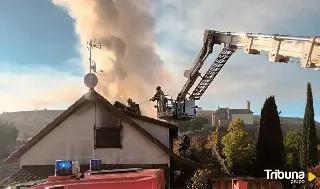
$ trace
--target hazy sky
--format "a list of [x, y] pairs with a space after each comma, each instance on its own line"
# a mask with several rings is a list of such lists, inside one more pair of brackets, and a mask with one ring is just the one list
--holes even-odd
[[[223, 31], [267, 33], [276, 33], [294, 35], [320, 35], [320, 26], [316, 16], [320, 8], [320, 0], [260, 0], [256, 1], [250, 0], [239, 1], [235, 0], [168, 0], [132, 1], [120, 0], [115, 3], [108, 0], [81, 0], [77, 1], [65, 0], [0, 0], [0, 66], [0, 111], [12, 111], [42, 109], [65, 109], [84, 94], [87, 90], [83, 83], [83, 78], [87, 65], [87, 55], [83, 48], [87, 39], [94, 37], [102, 40], [105, 50], [95, 51], [98, 67], [107, 71], [99, 77], [104, 81], [99, 83], [101, 93], [113, 100], [119, 95], [126, 97], [132, 95], [139, 102], [145, 101], [154, 94], [154, 88], [158, 85], [162, 85], [166, 93], [175, 97], [184, 84], [183, 72], [191, 66], [201, 47], [204, 29], [213, 29]], [[216, 109], [217, 107], [244, 108], [247, 100], [251, 100], [251, 106], [254, 113], [259, 115], [266, 96], [275, 95], [278, 108], [284, 116], [303, 117], [305, 103], [307, 82], [311, 82], [313, 90], [316, 117], [320, 122], [320, 72], [301, 68], [295, 64], [277, 64], [268, 62], [267, 57], [246, 55], [240, 49], [228, 62], [211, 85], [198, 104], [205, 109]], [[105, 56], [110, 49], [115, 52], [111, 57]], [[125, 46], [125, 50], [119, 49], [121, 44]], [[211, 65], [212, 56], [206, 64]], [[216, 46], [215, 51], [219, 52], [220, 48]], [[118, 91], [111, 96], [113, 90]]]

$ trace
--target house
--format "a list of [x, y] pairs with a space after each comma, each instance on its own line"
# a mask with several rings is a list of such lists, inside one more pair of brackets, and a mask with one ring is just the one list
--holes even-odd
[[226, 108], [219, 108], [218, 106], [218, 109], [212, 113], [212, 122], [214, 126], [227, 125], [233, 120], [237, 117], [241, 118], [244, 122], [244, 124], [251, 125], [253, 125], [253, 113], [250, 109], [250, 101], [247, 101], [246, 104], [246, 108], [244, 109], [229, 109], [228, 107]]
[[62, 159], [77, 161], [80, 163], [82, 171], [89, 170], [89, 159], [101, 159], [103, 164], [103, 169], [136, 168], [161, 168], [165, 170], [166, 174], [167, 188], [171, 179], [170, 168], [173, 160], [177, 160], [190, 166], [198, 167], [200, 165], [176, 155], [172, 150], [173, 144], [173, 139], [178, 135], [178, 129], [176, 125], [129, 112], [121, 111], [116, 108], [107, 100], [94, 90], [90, 90], [53, 121], [44, 128], [5, 160], [5, 163], [20, 163], [20, 170], [1, 182], [0, 185], [6, 186], [12, 183], [28, 182], [34, 180], [44, 179], [54, 174], [54, 170], [55, 160]]

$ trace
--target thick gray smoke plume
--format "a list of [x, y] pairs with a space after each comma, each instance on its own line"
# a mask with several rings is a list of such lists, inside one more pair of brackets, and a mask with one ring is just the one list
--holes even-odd
[[[99, 75], [99, 82], [97, 90], [110, 101], [119, 100], [123, 102], [129, 97], [138, 103], [148, 100], [154, 93], [157, 85], [161, 85], [163, 78], [170, 79], [168, 74], [163, 67], [163, 63], [161, 59], [155, 51], [155, 40], [153, 34], [153, 21], [149, 11], [149, 5], [143, 0], [136, 0], [132, 1], [124, 0], [53, 0], [53, 3], [66, 9], [71, 17], [75, 20], [75, 31], [79, 36], [81, 44], [86, 44], [86, 42], [93, 38], [102, 45], [102, 50], [93, 50], [93, 60], [96, 61], [98, 70], [102, 69], [104, 72]], [[155, 110], [152, 103], [141, 104], [143, 113], [151, 116], [155, 116]], [[88, 68], [88, 52], [85, 48], [81, 49], [85, 68]]]

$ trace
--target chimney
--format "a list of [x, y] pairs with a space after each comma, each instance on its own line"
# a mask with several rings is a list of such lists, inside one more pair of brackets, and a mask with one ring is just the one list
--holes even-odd
[[250, 110], [250, 101], [246, 101], [246, 109], [249, 110]]

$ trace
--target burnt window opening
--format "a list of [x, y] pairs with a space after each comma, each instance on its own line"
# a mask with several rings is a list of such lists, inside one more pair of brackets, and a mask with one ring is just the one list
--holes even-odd
[[117, 126], [101, 125], [95, 125], [94, 129], [95, 139], [95, 146], [94, 144], [95, 149], [100, 148], [122, 148], [122, 142], [121, 144], [122, 138], [122, 128], [121, 124]]

